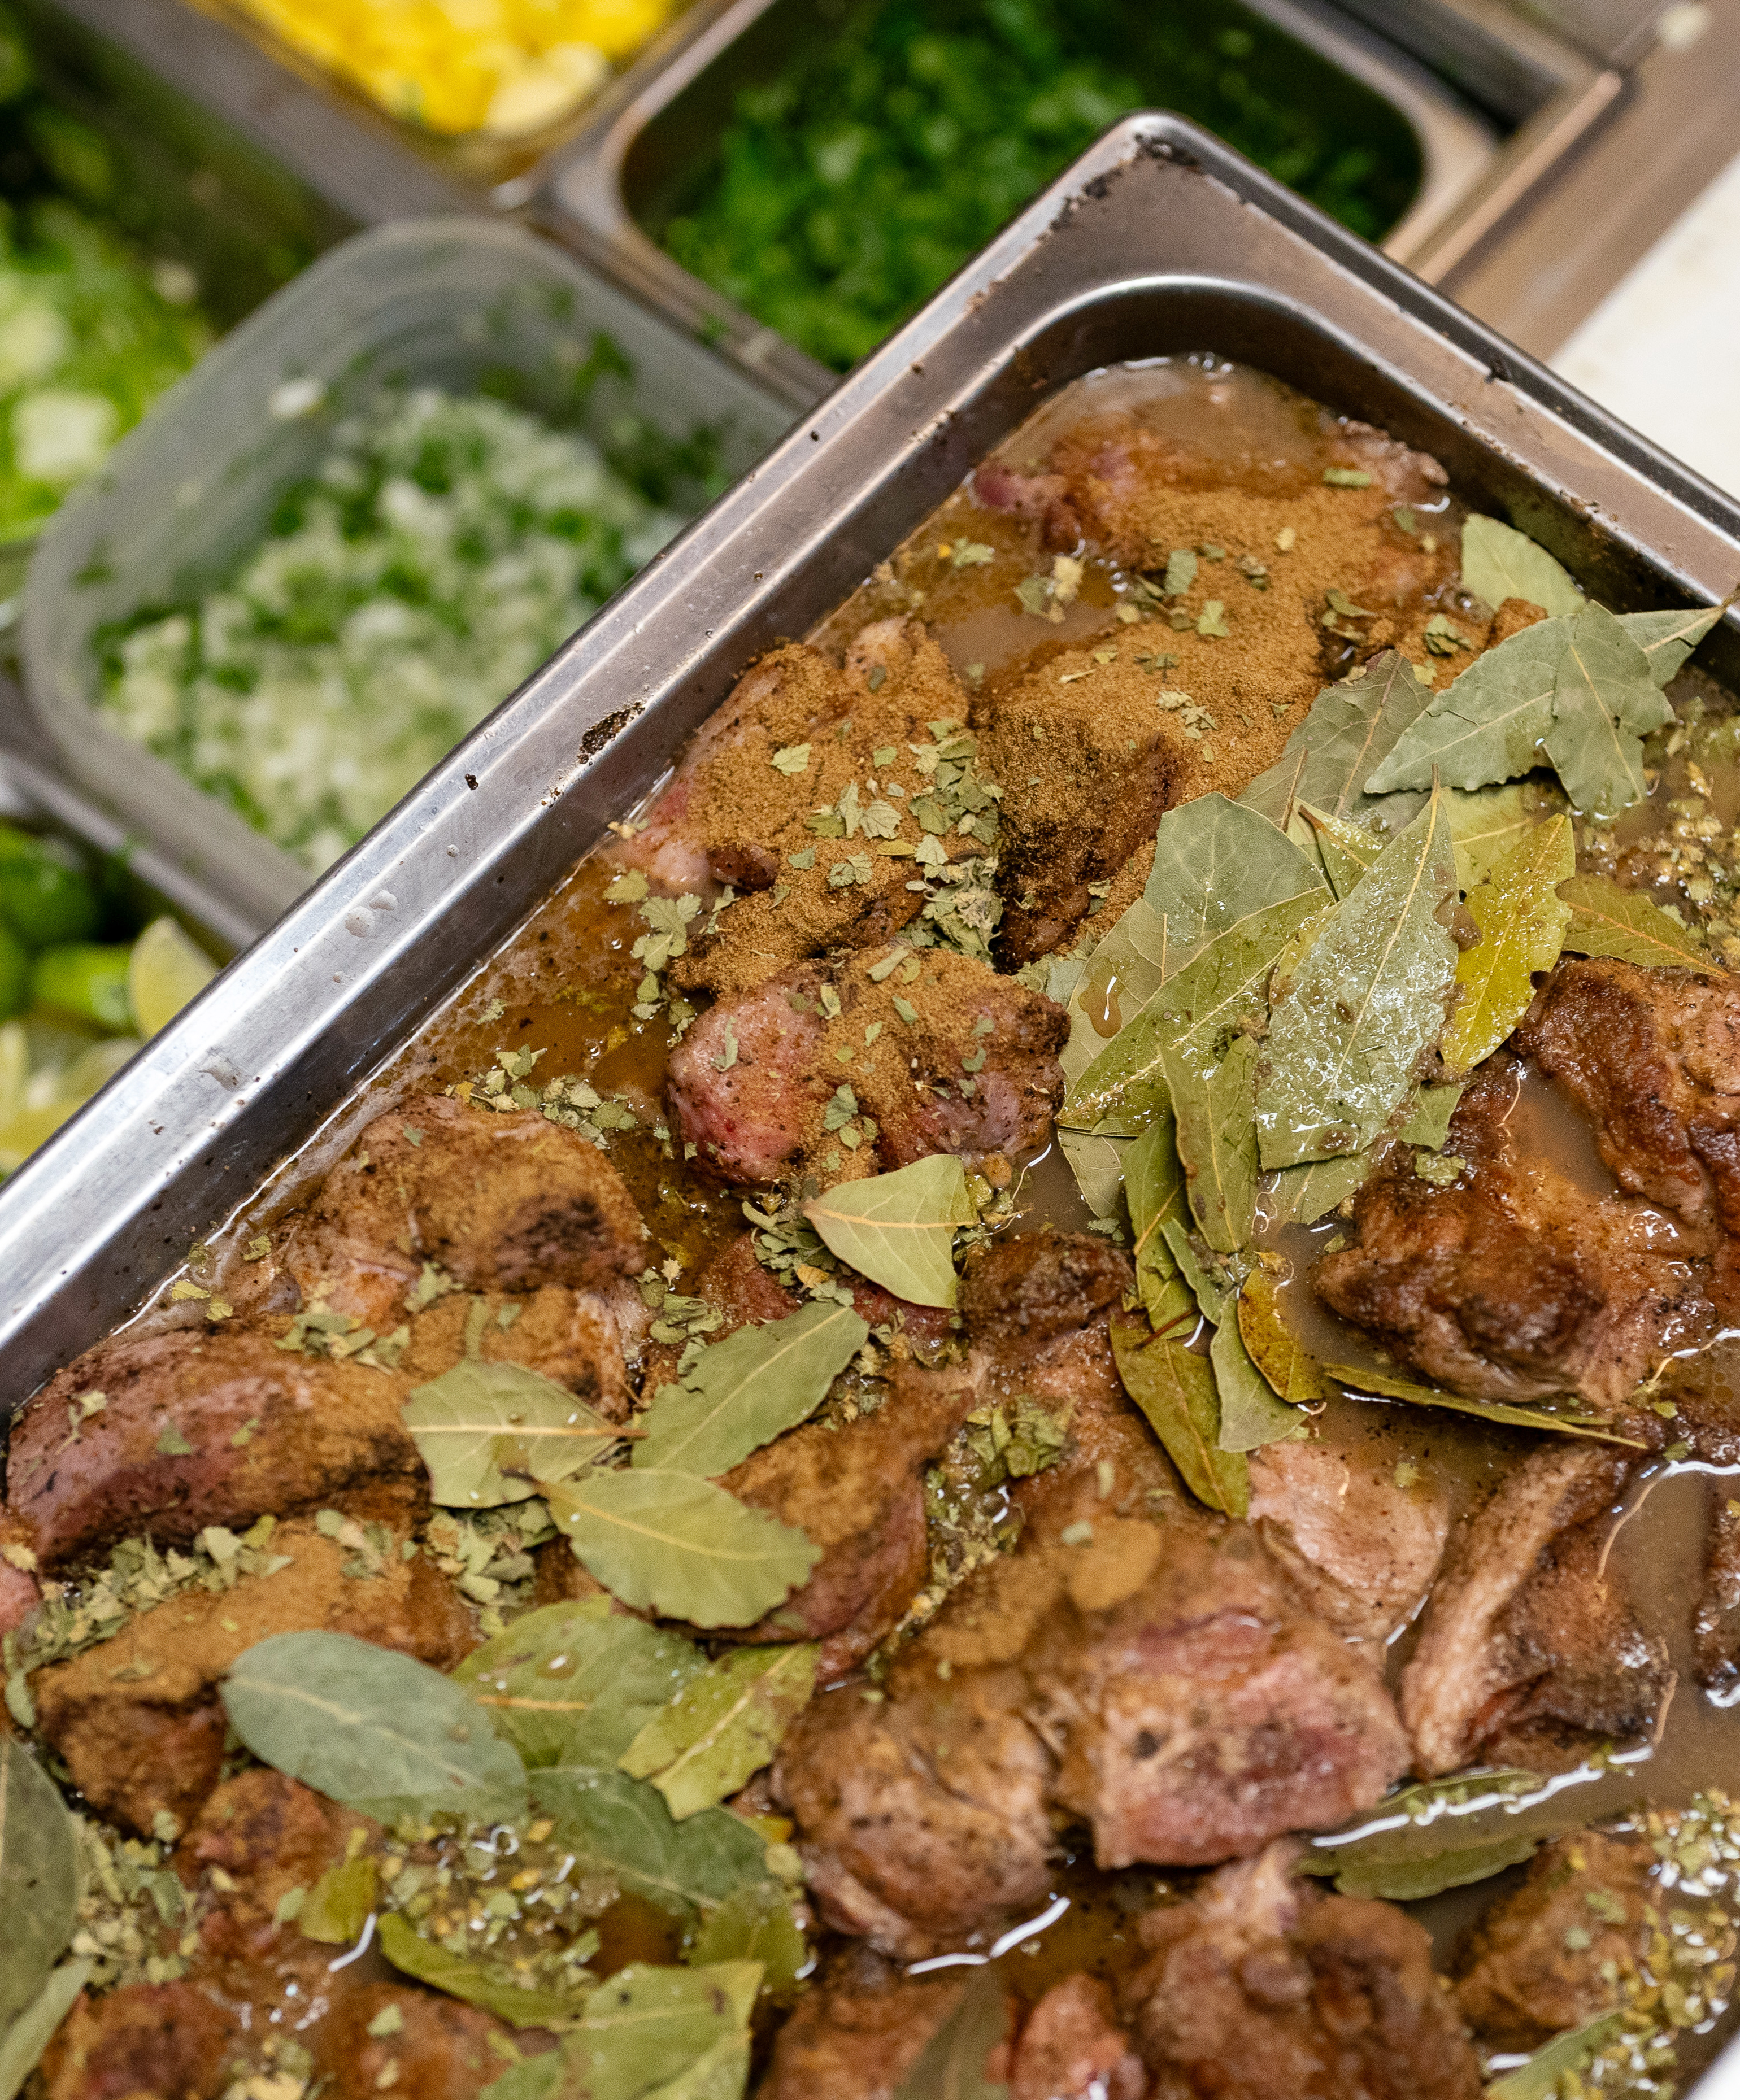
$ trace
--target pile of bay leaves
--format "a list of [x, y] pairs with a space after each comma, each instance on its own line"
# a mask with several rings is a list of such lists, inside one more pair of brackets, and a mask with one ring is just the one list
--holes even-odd
[[[1390, 1145], [1414, 1147], [1417, 1173], [1449, 1185], [1462, 1166], [1442, 1149], [1465, 1074], [1504, 1042], [1561, 951], [1648, 964], [1713, 966], [1702, 940], [1640, 894], [1576, 872], [1570, 807], [1585, 815], [1610, 817], [1644, 796], [1643, 737], [1674, 718], [1663, 689], [1721, 611], [1614, 614], [1586, 599], [1552, 555], [1507, 526], [1473, 518], [1464, 533], [1464, 585], [1491, 604], [1523, 597], [1549, 615], [1489, 649], [1437, 695], [1393, 650], [1320, 694], [1278, 761], [1234, 801], [1210, 794], [1173, 808], [1161, 822], [1146, 892], [1085, 955], [1054, 963], [1047, 990], [1070, 1008], [1062, 1142], [1089, 1207], [1108, 1221], [1127, 1208], [1146, 1321], [1113, 1328], [1123, 1379], [1199, 1498], [1239, 1515], [1248, 1502], [1247, 1451], [1301, 1431], [1301, 1408], [1322, 1397], [1323, 1370], [1296, 1346], [1278, 1310], [1285, 1263], [1252, 1242], [1289, 1224], [1311, 1224], [1352, 1196]], [[1365, 1391], [1570, 1433], [1605, 1433], [1574, 1413], [1482, 1403], [1363, 1372], [1349, 1374]], [[1462, 899], [1481, 938], [1460, 949], [1449, 924]], [[1214, 1330], [1206, 1357], [1190, 1345], [1205, 1321]]]

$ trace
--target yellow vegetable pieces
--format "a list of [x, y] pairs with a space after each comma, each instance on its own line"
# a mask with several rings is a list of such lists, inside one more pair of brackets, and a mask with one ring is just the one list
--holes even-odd
[[633, 56], [675, 11], [678, 0], [238, 0], [244, 9], [297, 51], [358, 87], [394, 115], [442, 135], [483, 132], [500, 139], [521, 138], [565, 117], [597, 92], [614, 66]]
[[1479, 942], [1460, 953], [1455, 977], [1460, 994], [1441, 1046], [1444, 1064], [1452, 1072], [1466, 1072], [1496, 1049], [1521, 1018], [1534, 996], [1533, 973], [1551, 969], [1559, 955], [1572, 912], [1558, 895], [1557, 885], [1574, 876], [1574, 848], [1570, 819], [1561, 814], [1533, 828], [1494, 866], [1489, 879], [1468, 892], [1467, 908], [1482, 932]]

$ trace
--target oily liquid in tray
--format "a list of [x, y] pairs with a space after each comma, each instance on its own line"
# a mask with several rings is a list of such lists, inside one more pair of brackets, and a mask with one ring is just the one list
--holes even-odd
[[[365, 1122], [408, 1088], [447, 1087], [488, 1070], [498, 1052], [541, 1051], [533, 1080], [573, 1073], [634, 1106], [643, 1127], [612, 1134], [610, 1149], [664, 1255], [682, 1259], [686, 1282], [743, 1226], [741, 1198], [664, 1155], [651, 1127], [661, 1124], [669, 1031], [665, 1019], [637, 1020], [631, 1012], [640, 970], [629, 952], [642, 929], [633, 908], [604, 897], [616, 870], [608, 840], [586, 858], [499, 951], [225, 1233], [226, 1242], [246, 1236], [326, 1169]], [[1014, 586], [1050, 564], [1036, 522], [983, 505], [964, 489], [943, 505], [810, 639], [837, 651], [870, 622], [899, 612], [922, 618], [969, 686], [991, 684], [1099, 632], [1129, 580], [1088, 551], [1079, 596], [1045, 624], [1022, 608]], [[1740, 1721], [1697, 1688], [1689, 1621], [1702, 1562], [1708, 1467], [1655, 1461], [1643, 1471], [1612, 1546], [1614, 1574], [1639, 1602], [1646, 1630], [1666, 1639], [1680, 1680], [1658, 1740], [1558, 1794], [1574, 1823], [1617, 1815], [1648, 1803], [1677, 1808], [1708, 1786], [1740, 1798]], [[1060, 430], [1089, 412], [1122, 408], [1235, 464], [1256, 479], [1298, 471], [1322, 439], [1318, 408], [1266, 377], [1209, 360], [1164, 360], [1093, 376], [1065, 391], [999, 449], [1017, 469], [1036, 463]], [[1062, 1864], [1038, 1930], [1005, 1935], [996, 1958], [1012, 1990], [1030, 2002], [1075, 1967], [1112, 1974], [1140, 1957], [1129, 1921], [1168, 1881], [1151, 1869], [1101, 1873], [1085, 1851]], [[1331, 1398], [1335, 1418], [1378, 1445], [1385, 1463], [1407, 1463], [1451, 1483], [1462, 1507], [1508, 1471], [1538, 1440], [1447, 1412]], [[1336, 1220], [1287, 1229], [1269, 1242], [1293, 1262], [1289, 1315], [1308, 1343], [1331, 1360], [1376, 1363], [1371, 1346], [1314, 1299], [1307, 1273]], [[1518, 1107], [1540, 1146], [1588, 1186], [1613, 1188], [1585, 1127], [1543, 1083], [1530, 1079]], [[1057, 1145], [1023, 1166], [1018, 1226], [1082, 1230], [1089, 1216]], [[1521, 1873], [1509, 1874], [1409, 1906], [1434, 1933], [1442, 1963], [1465, 1926]], [[1644, 838], [1688, 784], [1685, 759], [1663, 765], [1649, 801], [1616, 827], [1621, 842]], [[1740, 811], [1740, 765], [1731, 758], [1704, 783], [1725, 821]], [[1681, 2079], [1715, 2053], [1727, 2023], [1681, 2037]], [[1444, 496], [1418, 518], [1419, 529], [1455, 533], [1462, 514]], [[1696, 690], [1712, 719], [1733, 714], [1732, 704], [1693, 673], [1673, 689]], [[1331, 636], [1325, 642], [1325, 681], [1347, 669], [1359, 650]], [[1115, 983], [1106, 986], [1095, 1025], [1110, 1039], [1120, 1023]], [[1412, 1644], [1407, 1628], [1391, 1643], [1392, 1679]], [[964, 540], [991, 553], [956, 567], [952, 550]]]

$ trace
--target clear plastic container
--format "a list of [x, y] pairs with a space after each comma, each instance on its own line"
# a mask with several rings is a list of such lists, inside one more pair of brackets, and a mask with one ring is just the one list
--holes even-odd
[[117, 734], [100, 708], [97, 631], [145, 607], [183, 602], [218, 584], [264, 534], [281, 493], [312, 473], [329, 447], [334, 425], [388, 384], [437, 386], [457, 395], [476, 392], [514, 373], [516, 403], [563, 423], [565, 393], [601, 333], [625, 355], [633, 376], [603, 379], [590, 393], [580, 427], [603, 430], [613, 417], [633, 412], [678, 439], [704, 424], [720, 431], [723, 468], [735, 477], [755, 461], [788, 423], [791, 409], [695, 341], [678, 334], [553, 245], [509, 223], [457, 218], [401, 223], [363, 233], [329, 252], [232, 333], [117, 448], [104, 470], [64, 505], [44, 535], [25, 585], [21, 647], [29, 705], [74, 777], [161, 854], [231, 900], [233, 918], [263, 930], [314, 879], [304, 867], [163, 761]]

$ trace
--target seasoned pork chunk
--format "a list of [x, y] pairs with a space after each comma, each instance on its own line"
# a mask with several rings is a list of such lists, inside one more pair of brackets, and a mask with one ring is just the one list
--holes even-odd
[[1309, 1440], [1288, 1440], [1264, 1446], [1249, 1454], [1249, 1519], [1316, 1614], [1352, 1639], [1381, 1644], [1419, 1610], [1437, 1573], [1449, 1534], [1450, 1508], [1447, 1486], [1436, 1471], [1403, 1485], [1398, 1479], [1395, 1459], [1385, 1445], [1333, 1418]]
[[966, 1990], [967, 1977], [960, 1970], [916, 1978], [903, 1977], [891, 1964], [863, 1949], [852, 1949], [828, 1964], [780, 2029], [757, 2100], [892, 2100], [931, 2037], [958, 2006]]
[[365, 1846], [381, 1834], [373, 1823], [276, 1771], [255, 1768], [223, 1782], [210, 1793], [177, 1848], [175, 1866], [181, 1880], [192, 1890], [223, 1897], [203, 1912], [199, 1935], [205, 1955], [216, 1961], [258, 1961], [286, 1929], [276, 1921], [278, 1905], [295, 1889], [311, 1890], [325, 1872], [350, 1857], [353, 1835]]
[[[723, 996], [744, 991], [803, 958], [835, 948], [883, 944], [924, 906], [924, 885], [913, 889], [918, 842], [934, 835], [914, 812], [952, 747], [947, 730], [934, 735], [932, 724], [965, 725], [969, 701], [940, 649], [916, 623], [893, 620], [865, 629], [837, 668], [824, 654], [802, 645], [780, 648], [754, 667], [699, 735], [670, 785], [651, 808], [647, 828], [624, 844], [622, 855], [671, 893], [704, 893], [718, 884], [740, 892], [709, 932], [695, 932], [669, 973], [677, 984]], [[841, 804], [850, 811], [877, 806], [874, 826], [810, 821]], [[984, 848], [948, 823], [939, 842], [944, 858], [961, 858]], [[866, 875], [830, 883], [831, 867], [862, 854]]]
[[404, 1319], [406, 1299], [428, 1262], [466, 1290], [528, 1292], [550, 1284], [611, 1297], [647, 1265], [647, 1239], [636, 1208], [612, 1167], [585, 1139], [532, 1111], [493, 1114], [447, 1097], [429, 1094], [374, 1120], [292, 1224], [274, 1260], [295, 1282], [303, 1308], [321, 1304], [385, 1334]]
[[728, 1180], [763, 1183], [808, 1166], [825, 1182], [893, 1168], [936, 1153], [956, 1153], [969, 1159], [1031, 1151], [1046, 1141], [1063, 1087], [1057, 1058], [1068, 1033], [1064, 1012], [1046, 998], [951, 950], [903, 951], [897, 946], [801, 967], [713, 1006], [690, 1030], [670, 1058], [670, 1094], [678, 1126], [706, 1164]]
[[[511, 2058], [508, 2052], [523, 2040], [491, 2014], [442, 1994], [376, 1980], [338, 1992], [332, 2014], [317, 2027], [315, 2067], [321, 2093], [336, 2100], [376, 2100], [391, 2089], [419, 2100], [474, 2100], [502, 2076]], [[383, 2016], [397, 2014], [396, 2024]]]
[[146, 1833], [160, 1811], [184, 1824], [217, 1785], [227, 1726], [216, 1690], [228, 1668], [250, 1646], [276, 1633], [316, 1630], [346, 1633], [448, 1670], [475, 1643], [468, 1615], [457, 1596], [422, 1555], [405, 1561], [396, 1536], [360, 1555], [347, 1542], [322, 1535], [311, 1521], [280, 1524], [271, 1543], [286, 1564], [271, 1574], [241, 1577], [230, 1590], [187, 1589], [126, 1621], [114, 1637], [68, 1662], [41, 1669], [29, 1679], [42, 1732], [66, 1762], [75, 1782], [100, 1814]]
[[1124, 1986], [1120, 1996], [1152, 2076], [1157, 2100], [1477, 2100], [1483, 2087], [1478, 2060], [1431, 1967], [1431, 1941], [1424, 1928], [1386, 1903], [1318, 1894], [1289, 1877], [1295, 1848], [1280, 1844], [1257, 1859], [1221, 1870], [1190, 1902], [1149, 1912], [1141, 1929], [1152, 1957]]
[[978, 1383], [969, 1370], [932, 1372], [903, 1364], [896, 1367], [889, 1395], [877, 1411], [837, 1427], [821, 1422], [805, 1424], [762, 1448], [724, 1476], [721, 1485], [744, 1502], [804, 1531], [823, 1555], [806, 1583], [765, 1621], [735, 1638], [779, 1643], [797, 1638], [822, 1641], [821, 1682], [841, 1677], [891, 1630], [927, 1578], [930, 1566], [921, 1475], [979, 1401]]
[[1146, 2071], [1115, 2015], [1111, 1992], [1104, 1983], [1079, 1972], [1052, 1988], [1034, 2008], [1021, 2031], [1014, 2051], [1009, 2082], [1009, 2100], [1144, 2100], [1149, 2089]]
[[1561, 959], [1514, 1039], [1515, 1048], [1551, 1075], [1591, 1120], [1603, 1158], [1623, 1187], [1698, 1224], [1717, 1223], [1728, 1233], [1740, 1233], [1740, 976], [1641, 968], [1614, 960]]
[[1507, 1126], [1521, 1079], [1521, 1068], [1498, 1056], [1479, 1070], [1452, 1119], [1445, 1151], [1466, 1162], [1457, 1180], [1446, 1186], [1420, 1178], [1406, 1146], [1360, 1190], [1354, 1207], [1354, 1244], [1322, 1259], [1314, 1274], [1318, 1292], [1333, 1311], [1368, 1330], [1426, 1379], [1472, 1396], [1520, 1401], [1573, 1391], [1602, 1410], [1616, 1409], [1664, 1356], [1705, 1339], [1740, 1309], [1731, 1269], [1711, 1260], [1716, 1237], [1635, 1202], [1586, 1193], [1545, 1158], [1524, 1153]]
[[1561, 2030], [1578, 2027], [1619, 2005], [1623, 1983], [1638, 1974], [1654, 1919], [1650, 1873], [1656, 1859], [1649, 1842], [1587, 1832], [1558, 1838], [1535, 1855], [1522, 1887], [1499, 1898], [1476, 1928], [1459, 1959], [1456, 2001], [1466, 2019], [1490, 2047], [1531, 2051]]
[[1029, 1689], [1018, 1669], [983, 1669], [932, 1679], [922, 1690], [874, 1701], [852, 1687], [815, 1699], [786, 1736], [775, 1770], [775, 1789], [795, 1819], [812, 1896], [827, 1922], [908, 1960], [965, 1942], [1042, 1900], [1048, 1889], [1056, 1842], [1046, 1807], [1050, 1758], [1023, 1715]]
[[1156, 678], [1136, 660], [1141, 645], [1128, 636], [1114, 643], [1115, 660], [1099, 664], [1089, 652], [1048, 663], [1008, 689], [976, 701], [973, 717], [986, 770], [1003, 788], [998, 885], [1005, 902], [998, 946], [1005, 968], [1017, 967], [1069, 943], [1096, 902], [1091, 885], [1110, 885], [1143, 840], [1151, 840], [1188, 761], [1189, 744], [1177, 713], [1156, 708]]
[[1051, 1838], [1047, 1806], [1090, 1824], [1101, 1864], [1205, 1864], [1257, 1850], [1286, 1829], [1327, 1828], [1379, 1799], [1407, 1762], [1395, 1711], [1372, 1669], [1300, 1606], [1250, 1529], [1174, 1518], [1162, 1526], [1113, 1515], [1089, 1491], [1074, 1507], [1050, 1506], [1014, 1555], [984, 1570], [896, 1661], [884, 1701], [868, 1703], [850, 1688], [815, 1702], [784, 1740], [775, 1783], [795, 1817], [811, 1883], [830, 1921], [908, 1957], [987, 1930], [1045, 1888]]
[[1160, 1526], [1091, 1519], [1092, 1542], [1057, 1550], [1076, 1556], [1064, 1574], [1063, 1594], [1022, 1656], [1034, 1723], [1058, 1757], [1053, 1799], [1091, 1825], [1099, 1864], [1208, 1864], [1253, 1851], [1283, 1830], [1327, 1828], [1377, 1800], [1406, 1766], [1406, 1746], [1389, 1699], [1370, 1665], [1300, 1608], [1288, 1585], [1248, 1528], [1199, 1526], [1175, 1520]]
[[243, 2034], [238, 2014], [187, 1981], [160, 1985], [130, 1984], [95, 1998], [82, 1995], [48, 2047], [41, 2067], [44, 2100], [145, 2100], [174, 2095], [175, 2100], [217, 2100], [231, 2083], [228, 2070]]
[[1478, 1758], [1548, 1771], [1574, 1765], [1603, 1740], [1632, 1738], [1649, 1728], [1671, 1681], [1665, 1648], [1640, 1628], [1611, 1569], [1601, 1567], [1607, 1533], [1628, 1470], [1626, 1458], [1610, 1447], [1565, 1440], [1537, 1449], [1463, 1527], [1427, 1608], [1419, 1643], [1402, 1677], [1401, 1705], [1421, 1775], [1447, 1774]]

